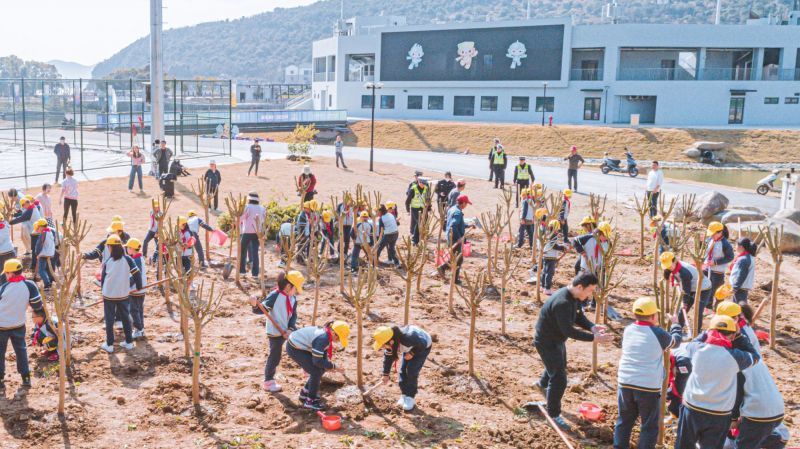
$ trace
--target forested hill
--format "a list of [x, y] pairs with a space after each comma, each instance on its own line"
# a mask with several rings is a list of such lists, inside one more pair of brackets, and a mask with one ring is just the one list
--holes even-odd
[[[339, 18], [339, 0], [324, 0], [307, 6], [288, 8], [278, 8], [273, 11], [239, 19], [213, 22], [166, 31], [164, 38], [165, 71], [177, 78], [209, 77], [266, 79], [280, 82], [285, 65], [311, 62], [311, 42], [331, 35], [333, 23]], [[525, 0], [345, 0], [345, 16], [406, 15], [409, 24], [442, 22], [493, 21], [525, 18]], [[621, 0], [621, 21], [643, 23], [713, 23], [715, 0]], [[600, 21], [604, 0], [531, 0], [531, 16], [536, 17], [573, 16], [576, 23], [595, 23]], [[104, 77], [116, 69], [141, 68], [149, 62], [149, 39], [145, 37], [134, 42], [94, 68], [93, 77]], [[722, 23], [740, 23], [746, 20], [754, 3], [750, 0], [723, 0]], [[758, 14], [785, 14], [791, 6], [791, 0], [765, 0], [756, 2], [753, 11]]]

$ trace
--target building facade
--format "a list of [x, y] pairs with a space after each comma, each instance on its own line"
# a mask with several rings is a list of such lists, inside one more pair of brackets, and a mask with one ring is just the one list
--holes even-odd
[[314, 109], [345, 109], [350, 117], [370, 117], [373, 93], [364, 84], [375, 82], [375, 114], [377, 118], [398, 119], [538, 123], [552, 119], [557, 124], [651, 124], [661, 126], [800, 126], [800, 13], [793, 13], [789, 20], [780, 25], [758, 20], [741, 25], [629, 24], [573, 25], [569, 19], [535, 20], [406, 26], [403, 17], [387, 16], [349, 19], [329, 38], [313, 42], [312, 91]]

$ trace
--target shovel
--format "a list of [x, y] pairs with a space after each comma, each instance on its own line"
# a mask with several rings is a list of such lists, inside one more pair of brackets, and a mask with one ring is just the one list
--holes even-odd
[[550, 425], [557, 433], [564, 442], [567, 448], [574, 449], [574, 447], [559, 426], [554, 422], [552, 418], [548, 415], [544, 406], [544, 402], [540, 401], [527, 402], [523, 407], [524, 409], [538, 410], [540, 414], [544, 416], [547, 420]]
[[384, 382], [380, 381], [379, 382], [369, 388], [363, 392], [363, 396], [365, 397], [370, 395], [373, 391], [377, 390], [377, 389], [384, 384], [382, 383]]
[[283, 338], [288, 340], [288, 336], [287, 332], [282, 329], [275, 321], [271, 316], [264, 306], [261, 301], [257, 299], [257, 306], [261, 311], [269, 320], [273, 325], [280, 333]]

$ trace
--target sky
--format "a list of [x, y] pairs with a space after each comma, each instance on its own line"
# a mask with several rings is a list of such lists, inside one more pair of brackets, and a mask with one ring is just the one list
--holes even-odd
[[[1, 8], [4, 19], [0, 31], [0, 56], [16, 55], [26, 60], [48, 61], [56, 59], [92, 65], [104, 60], [134, 41], [149, 34], [149, 0], [3, 0]], [[163, 0], [164, 29], [183, 27], [205, 22], [238, 18], [272, 10], [277, 7], [291, 7], [311, 4], [317, 0]]]

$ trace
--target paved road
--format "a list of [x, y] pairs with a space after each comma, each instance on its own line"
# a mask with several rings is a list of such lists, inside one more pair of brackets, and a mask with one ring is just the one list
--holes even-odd
[[[449, 153], [384, 149], [376, 149], [374, 153], [375, 163], [399, 163], [409, 167], [409, 179], [413, 169], [428, 170], [442, 172], [449, 170], [457, 177], [488, 179], [488, 161], [485, 155], [468, 155]], [[615, 174], [603, 175], [598, 168], [586, 166], [579, 173], [578, 194], [593, 192], [608, 195], [609, 199], [624, 201], [630, 200], [634, 194], [643, 194], [646, 179], [643, 174], [636, 178]], [[729, 198], [732, 206], [755, 206], [773, 214], [778, 209], [779, 201], [776, 196], [763, 196], [724, 186], [715, 186], [668, 180], [663, 189], [667, 195], [679, 195], [687, 193], [703, 193], [713, 188]], [[198, 143], [200, 153], [216, 159], [220, 165], [250, 160], [249, 141], [233, 141], [231, 157], [222, 155], [227, 149], [227, 141], [201, 138]], [[535, 177], [551, 189], [560, 189], [566, 187], [566, 166], [540, 165], [533, 161]], [[29, 145], [29, 163], [44, 165], [28, 171], [35, 173], [51, 172], [53, 168], [47, 158], [52, 158], [51, 144], [41, 149], [42, 145]], [[288, 151], [285, 143], [262, 143], [264, 158], [281, 159]], [[95, 150], [87, 153], [94, 163], [113, 165], [124, 161], [125, 156], [111, 152], [95, 157]], [[129, 170], [125, 167], [86, 172], [85, 179], [95, 179], [112, 176], [126, 176]], [[362, 148], [348, 148], [344, 149], [346, 159], [369, 160], [369, 150]], [[84, 143], [101, 146], [105, 144], [107, 136], [103, 133], [84, 132]], [[334, 157], [333, 146], [317, 145], [313, 151], [316, 156]], [[47, 130], [48, 142], [55, 142], [65, 131], [57, 130]], [[0, 188], [19, 186], [25, 181], [17, 180], [0, 180]], [[33, 186], [52, 177], [48, 175], [29, 178], [28, 183]], [[205, 166], [207, 158], [186, 161], [189, 167]], [[508, 169], [506, 179], [511, 179], [516, 158], [508, 162], [513, 166]], [[21, 163], [22, 155], [18, 152], [10, 158], [17, 164]], [[77, 144], [70, 142], [75, 153]], [[171, 146], [174, 139], [170, 136], [168, 140]], [[10, 137], [0, 133], [0, 137]]]

